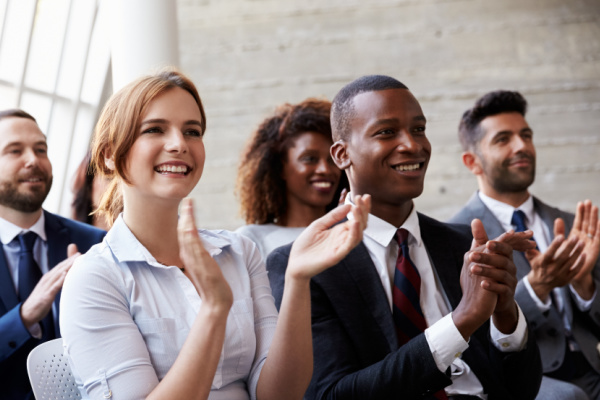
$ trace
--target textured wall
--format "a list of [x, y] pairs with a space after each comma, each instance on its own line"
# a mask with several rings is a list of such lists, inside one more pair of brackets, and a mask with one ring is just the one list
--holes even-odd
[[420, 101], [428, 120], [428, 133], [433, 149], [424, 194], [416, 201], [420, 210], [440, 219], [448, 218], [468, 199], [476, 187], [475, 179], [461, 163], [456, 129], [460, 115], [481, 95], [490, 90], [509, 89], [521, 91], [531, 104], [528, 120], [534, 131], [538, 157], [538, 174], [532, 192], [548, 202], [573, 211], [577, 200], [589, 198], [600, 204], [600, 0], [403, 0], [178, 0], [180, 46], [182, 69], [194, 79], [204, 100], [208, 118], [207, 159], [204, 176], [193, 194], [197, 199], [197, 214], [200, 224], [206, 227], [234, 228], [242, 224], [233, 192], [239, 154], [250, 133], [278, 103], [299, 101], [310, 96], [323, 96], [331, 99], [344, 84], [361, 75], [379, 73], [393, 76], [406, 83]]

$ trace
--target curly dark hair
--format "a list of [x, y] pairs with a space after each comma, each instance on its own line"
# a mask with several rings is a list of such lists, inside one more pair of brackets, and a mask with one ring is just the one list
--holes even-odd
[[475, 150], [484, 133], [480, 127], [481, 121], [488, 117], [503, 113], [516, 112], [520, 114], [524, 117], [527, 111], [527, 102], [523, 96], [517, 91], [498, 90], [487, 93], [476, 101], [474, 106], [464, 112], [459, 125], [458, 135], [464, 151]]
[[[238, 169], [236, 191], [240, 199], [240, 211], [247, 224], [259, 224], [272, 223], [281, 219], [287, 212], [286, 184], [282, 177], [283, 166], [289, 149], [297, 137], [306, 132], [314, 132], [332, 138], [330, 119], [331, 103], [326, 100], [311, 98], [294, 105], [287, 103], [276, 108], [274, 114], [264, 120], [250, 138], [243, 152]], [[336, 207], [341, 190], [349, 185], [343, 173], [331, 206], [327, 206], [327, 210]]]

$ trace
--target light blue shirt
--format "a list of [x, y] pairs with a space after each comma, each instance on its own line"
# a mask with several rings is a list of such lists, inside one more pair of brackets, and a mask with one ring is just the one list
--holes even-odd
[[[45, 216], [42, 211], [40, 218], [28, 229], [24, 229], [0, 217], [0, 240], [2, 244], [8, 268], [11, 275], [15, 290], [18, 296], [19, 278], [18, 270], [19, 255], [21, 248], [18, 238], [19, 235], [32, 231], [38, 235], [33, 248], [33, 256], [43, 274], [49, 272], [47, 252], [47, 239], [45, 231]], [[35, 323], [28, 329], [30, 334], [35, 338], [40, 339], [42, 336], [42, 330], [39, 323]], [[59, 322], [56, 319], [56, 303], [52, 304], [52, 312], [55, 324]]]
[[[161, 265], [136, 238], [120, 216], [101, 244], [93, 246], [85, 255], [78, 258], [66, 278], [61, 297], [60, 324], [65, 350], [75, 378], [85, 398], [102, 399], [110, 393], [113, 399], [141, 399], [146, 397], [171, 368], [187, 336], [201, 306], [202, 302], [193, 284], [177, 267]], [[228, 317], [225, 340], [209, 397], [213, 400], [243, 400], [256, 398], [256, 387], [275, 330], [277, 315], [264, 263], [258, 250], [250, 240], [231, 232], [199, 230], [204, 246], [219, 265], [234, 294], [234, 302]]]

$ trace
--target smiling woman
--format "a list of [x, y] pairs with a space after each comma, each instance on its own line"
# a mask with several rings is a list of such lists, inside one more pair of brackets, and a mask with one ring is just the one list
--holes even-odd
[[[286, 283], [286, 296], [277, 315], [263, 260], [249, 239], [231, 232], [198, 230], [195, 225], [191, 200], [185, 200], [178, 216], [179, 206], [201, 178], [205, 159], [203, 139], [206, 123], [202, 102], [192, 82], [178, 71], [168, 70], [131, 83], [113, 96], [105, 107], [95, 130], [92, 157], [96, 170], [113, 180], [99, 207], [114, 223], [105, 240], [80, 257], [66, 278], [61, 297], [60, 326], [66, 354], [82, 393], [92, 398], [203, 399], [301, 399], [312, 375], [312, 345], [310, 325], [310, 279], [345, 256], [361, 239], [370, 205], [368, 197], [355, 199], [355, 206], [344, 206], [328, 214], [299, 238], [289, 265], [290, 276]], [[331, 227], [352, 211], [355, 219]]]
[[324, 215], [329, 210], [337, 206], [341, 191], [347, 187], [347, 180], [333, 162], [329, 152], [332, 142], [330, 119], [331, 102], [325, 100], [308, 99], [296, 105], [285, 104], [277, 108], [273, 115], [263, 121], [248, 142], [238, 168], [237, 190], [241, 203], [241, 212], [248, 224], [235, 231], [251, 238], [257, 245], [264, 258], [275, 248], [291, 242], [314, 220]]

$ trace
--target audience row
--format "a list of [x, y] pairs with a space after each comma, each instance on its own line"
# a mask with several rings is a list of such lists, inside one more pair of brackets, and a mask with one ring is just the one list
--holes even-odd
[[[204, 174], [206, 117], [196, 86], [174, 68], [136, 80], [113, 95], [105, 105], [94, 132], [92, 148], [75, 181], [77, 218], [86, 218], [84, 225], [41, 209], [53, 181], [46, 140], [34, 117], [21, 110], [0, 111], [0, 162], [3, 172], [0, 188], [0, 375], [6, 378], [5, 399], [33, 399], [26, 368], [27, 354], [39, 344], [62, 336], [64, 352], [83, 398], [101, 399], [174, 398], [221, 399], [600, 399], [600, 299], [597, 295], [599, 281], [600, 225], [597, 208], [588, 200], [578, 203], [574, 215], [546, 205], [528, 191], [535, 178], [536, 155], [532, 131], [525, 118], [528, 104], [520, 93], [502, 90], [485, 94], [463, 115], [458, 128], [465, 166], [475, 175], [480, 189], [447, 224], [417, 212], [413, 200], [421, 194], [432, 147], [426, 133], [426, 118], [416, 97], [402, 82], [384, 75], [363, 76], [342, 87], [331, 103], [317, 98], [280, 106], [254, 131], [241, 157], [236, 190], [246, 224], [235, 232], [197, 228], [192, 200], [187, 197]], [[108, 233], [91, 225], [106, 221]]]

